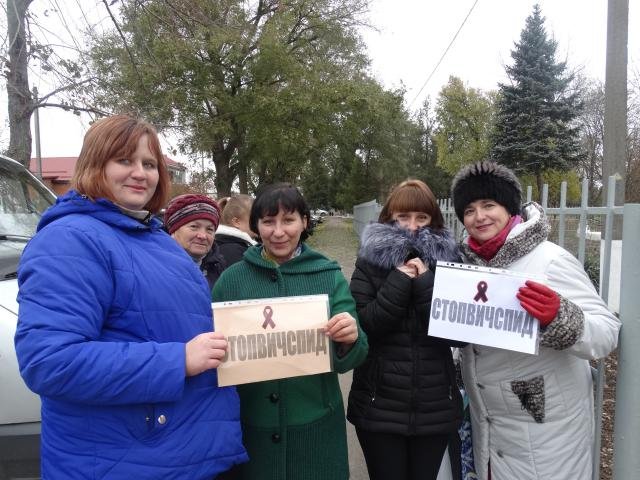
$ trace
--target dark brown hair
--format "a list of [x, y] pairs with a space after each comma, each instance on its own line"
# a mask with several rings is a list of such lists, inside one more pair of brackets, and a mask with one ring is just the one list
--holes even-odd
[[400, 212], [424, 212], [431, 216], [430, 228], [436, 230], [444, 229], [444, 220], [436, 198], [428, 186], [422, 181], [415, 179], [408, 179], [395, 186], [392, 190], [380, 213], [378, 221], [381, 223], [388, 223], [393, 221], [393, 214]]
[[74, 174], [71, 180], [72, 187], [82, 194], [93, 200], [103, 197], [115, 202], [115, 198], [108, 185], [105, 175], [105, 167], [110, 160], [129, 157], [137, 150], [138, 141], [143, 135], [147, 135], [149, 149], [157, 162], [159, 177], [158, 183], [152, 197], [144, 208], [154, 213], [159, 212], [166, 202], [168, 198], [170, 186], [170, 179], [155, 127], [146, 122], [124, 115], [114, 115], [96, 121], [89, 129], [84, 138], [82, 149], [76, 163]]
[[312, 233], [310, 209], [304, 198], [297, 187], [289, 183], [268, 184], [259, 191], [252, 205], [250, 215], [250, 227], [253, 232], [259, 233], [258, 224], [259, 220], [266, 216], [276, 216], [281, 208], [284, 212], [298, 212], [302, 219], [306, 219], [307, 225], [306, 229], [301, 233], [300, 242], [305, 241]]

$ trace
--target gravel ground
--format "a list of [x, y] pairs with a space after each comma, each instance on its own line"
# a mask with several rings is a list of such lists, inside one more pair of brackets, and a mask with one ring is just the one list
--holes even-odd
[[[353, 229], [351, 219], [332, 216], [326, 216], [323, 223], [317, 226], [314, 233], [307, 241], [311, 247], [323, 253], [340, 264], [344, 275], [349, 281], [353, 271], [357, 253], [358, 245], [357, 237]], [[353, 426], [347, 421], [347, 437], [349, 454], [350, 480], [367, 480], [368, 476], [363, 456]], [[340, 384], [342, 391], [344, 403], [346, 405], [352, 377], [351, 372], [339, 376]]]
[[606, 384], [604, 389], [603, 402], [603, 413], [602, 417], [603, 421], [602, 428], [601, 459], [600, 480], [609, 480], [613, 479], [613, 444], [614, 438], [613, 431], [614, 425], [615, 403], [616, 378], [617, 368], [617, 352], [614, 352], [605, 359], [605, 367]]
[[358, 240], [353, 227], [353, 223], [351, 218], [338, 217], [334, 216], [325, 216], [323, 223], [319, 224], [314, 231], [314, 234], [306, 241], [311, 247], [323, 253], [340, 264], [345, 277], [349, 280], [353, 272], [358, 248]]
[[[358, 241], [352, 225], [352, 220], [348, 218], [326, 216], [323, 223], [318, 225], [314, 233], [307, 242], [312, 247], [338, 262], [341, 266], [345, 277], [349, 280], [353, 271], [358, 247]], [[606, 358], [606, 385], [604, 391], [602, 438], [601, 453], [601, 480], [611, 480], [613, 476], [613, 422], [615, 410], [615, 394], [617, 363], [617, 357], [615, 353]], [[348, 428], [349, 458], [352, 480], [364, 480], [368, 478], [361, 451], [354, 431], [349, 423]], [[341, 375], [341, 385], [346, 405], [346, 399], [351, 381], [351, 374]]]

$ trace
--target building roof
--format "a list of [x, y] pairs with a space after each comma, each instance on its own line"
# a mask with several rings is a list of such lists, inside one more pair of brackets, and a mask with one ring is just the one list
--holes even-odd
[[[77, 157], [41, 157], [42, 167], [42, 178], [54, 182], [69, 182], [72, 177]], [[181, 163], [174, 160], [165, 155], [164, 157], [169, 170], [185, 171], [186, 167]], [[37, 173], [37, 158], [31, 158], [29, 167], [30, 171], [35, 174]]]
[[[70, 181], [76, 163], [77, 157], [41, 157], [42, 167], [42, 178], [54, 182], [66, 182]], [[37, 174], [38, 167], [36, 158], [31, 158], [29, 168], [32, 173]]]
[[185, 171], [187, 170], [187, 167], [183, 164], [174, 160], [169, 157], [165, 155], [164, 154], [164, 158], [166, 162], [169, 169], [171, 169]]

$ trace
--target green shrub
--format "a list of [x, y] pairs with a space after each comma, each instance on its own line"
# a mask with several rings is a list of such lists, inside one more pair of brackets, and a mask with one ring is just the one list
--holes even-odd
[[600, 289], [600, 264], [599, 257], [595, 255], [586, 255], [584, 264], [584, 268], [595, 288], [598, 292]]

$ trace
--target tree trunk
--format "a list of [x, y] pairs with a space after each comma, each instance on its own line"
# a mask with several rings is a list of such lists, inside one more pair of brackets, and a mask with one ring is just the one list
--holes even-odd
[[216, 189], [216, 196], [219, 198], [230, 196], [234, 181], [237, 175], [235, 168], [231, 164], [234, 156], [237, 152], [238, 146], [240, 143], [240, 137], [236, 136], [232, 136], [229, 138], [219, 138], [215, 143], [212, 151], [214, 164], [216, 169], [216, 174], [214, 182]]
[[249, 169], [246, 151], [246, 143], [244, 140], [244, 135], [236, 127], [238, 141], [237, 156], [238, 161], [237, 164], [236, 169], [238, 177], [238, 186], [240, 194], [248, 194], [249, 190]]
[[237, 142], [233, 139], [219, 139], [213, 148], [212, 155], [216, 171], [214, 182], [216, 189], [216, 196], [219, 198], [230, 196], [235, 176], [235, 172], [231, 165], [231, 160], [236, 150]]
[[28, 49], [25, 33], [25, 19], [28, 8], [32, 0], [8, 0], [7, 7], [7, 37], [9, 41], [9, 58], [7, 78], [8, 116], [9, 120], [10, 140], [7, 154], [24, 165], [28, 168], [31, 156], [32, 140], [30, 126], [30, 119], [34, 109], [34, 105], [28, 82]]
[[213, 161], [216, 171], [214, 182], [216, 189], [216, 196], [219, 198], [225, 197], [230, 195], [233, 181], [233, 176], [228, 161], [223, 152], [213, 152]]
[[248, 173], [246, 165], [242, 164], [239, 169], [238, 173], [239, 187], [239, 192], [242, 194], [248, 194]]

